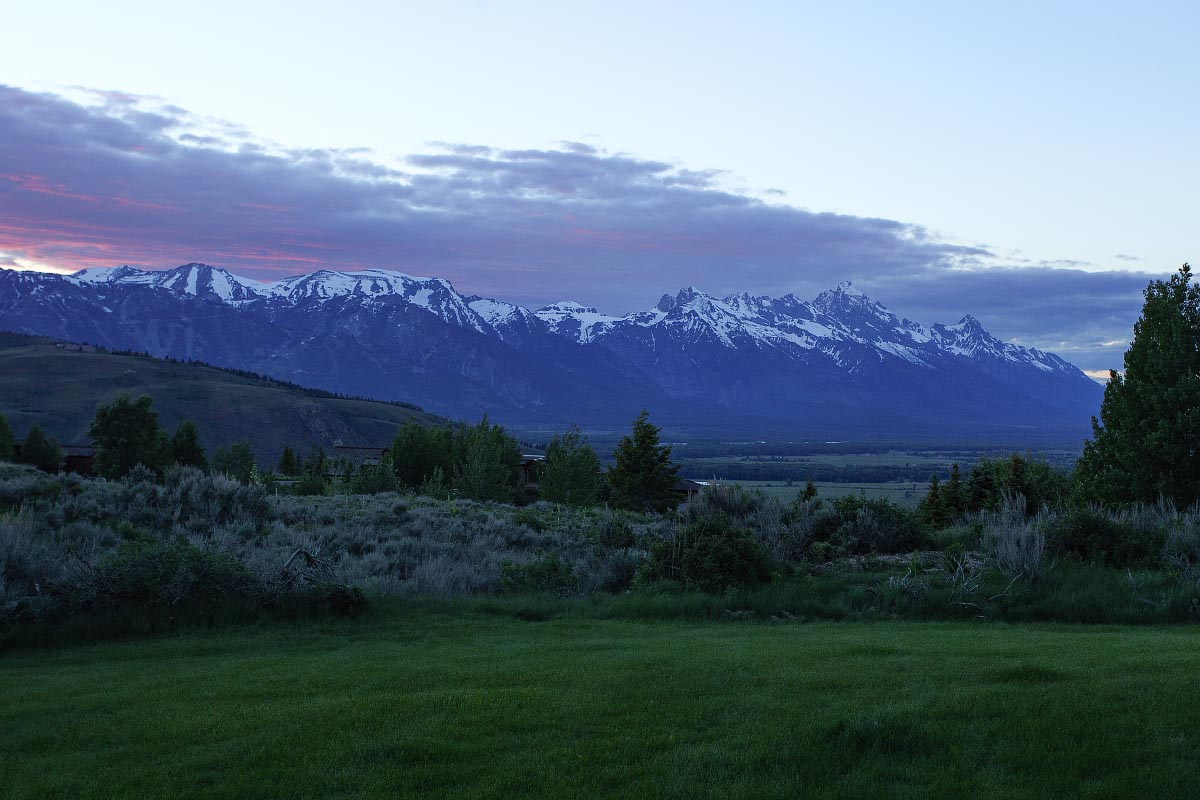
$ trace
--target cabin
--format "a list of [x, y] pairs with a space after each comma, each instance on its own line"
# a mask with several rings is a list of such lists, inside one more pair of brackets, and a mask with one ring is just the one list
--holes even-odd
[[344, 445], [339, 442], [333, 445], [333, 458], [348, 461], [356, 467], [366, 466], [377, 466], [382, 462], [384, 455], [390, 451], [390, 447]]
[[538, 489], [540, 471], [546, 460], [544, 455], [536, 454], [523, 454], [520, 466], [522, 481], [525, 488], [536, 493]]

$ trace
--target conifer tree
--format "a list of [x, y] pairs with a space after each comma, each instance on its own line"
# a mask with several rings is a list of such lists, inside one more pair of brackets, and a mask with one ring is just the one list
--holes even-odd
[[1093, 419], [1093, 438], [1087, 442], [1075, 470], [1076, 488], [1083, 498], [1111, 506], [1135, 502], [1156, 502], [1160, 497], [1172, 500], [1178, 508], [1189, 507], [1200, 498], [1200, 287], [1193, 283], [1191, 268], [1186, 262], [1168, 281], [1153, 280], [1145, 290], [1142, 314], [1134, 327], [1133, 340], [1124, 357], [1124, 373], [1110, 372], [1099, 417]]
[[290, 446], [285, 446], [281, 455], [278, 468], [281, 475], [290, 476], [298, 475], [299, 471], [296, 457], [293, 450]]
[[57, 471], [62, 452], [54, 440], [48, 438], [39, 426], [33, 425], [30, 429], [21, 450], [21, 461], [47, 472], [53, 472]]
[[920, 503], [918, 509], [923, 521], [933, 528], [939, 529], [945, 526], [947, 517], [945, 502], [937, 473], [931, 474], [927, 493]]
[[674, 489], [680, 467], [671, 462], [671, 447], [659, 444], [660, 429], [649, 421], [648, 411], [643, 410], [634, 422], [630, 435], [622, 438], [614, 451], [615, 465], [606, 473], [611, 487], [611, 502], [614, 507], [638, 511], [667, 511], [679, 503]]
[[600, 465], [594, 449], [585, 442], [577, 426], [573, 427], [561, 436], [555, 436], [546, 448], [544, 467], [539, 481], [541, 498], [548, 501], [584, 507], [596, 505], [600, 489]]
[[956, 516], [963, 513], [965, 509], [965, 499], [959, 463], [955, 462], [952, 466], [949, 478], [942, 494], [942, 504], [946, 510]]
[[188, 420], [184, 420], [180, 422], [170, 440], [169, 447], [170, 461], [176, 464], [193, 467], [200, 469], [207, 469], [207, 460], [205, 452], [199, 441], [198, 432], [194, 423]]
[[13, 432], [6, 418], [0, 414], [0, 462], [8, 461], [9, 462], [13, 461], [15, 457], [15, 441]]

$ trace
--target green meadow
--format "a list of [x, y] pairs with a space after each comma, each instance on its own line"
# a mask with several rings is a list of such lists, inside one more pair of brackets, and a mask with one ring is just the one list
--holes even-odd
[[0, 794], [6, 797], [337, 798], [394, 797], [913, 797], [1194, 797], [1200, 794], [1200, 684], [1195, 677], [1200, 631], [1194, 627], [1135, 627], [984, 623], [601, 620], [569, 611], [539, 622], [462, 606], [387, 601], [357, 620], [263, 624], [58, 649], [20, 649], [0, 655]]

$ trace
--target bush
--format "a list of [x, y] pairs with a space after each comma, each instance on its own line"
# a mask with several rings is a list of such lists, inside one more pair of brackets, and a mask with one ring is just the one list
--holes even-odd
[[667, 538], [651, 543], [650, 558], [639, 577], [646, 581], [667, 581], [677, 583], [688, 589], [717, 594], [736, 588], [752, 588], [770, 580], [771, 564], [767, 553], [748, 530], [734, 526], [726, 515], [715, 514], [675, 528]]
[[1107, 513], [1097, 507], [1076, 507], [1059, 514], [1048, 526], [1048, 535], [1051, 548], [1056, 552], [1086, 563], [1124, 568], [1147, 566], [1153, 563], [1163, 546], [1164, 538], [1162, 529], [1142, 530], [1129, 519]]
[[629, 517], [626, 513], [618, 511], [611, 511], [602, 517], [595, 530], [596, 540], [603, 548], [620, 549], [633, 547], [636, 541], [634, 530]]
[[205, 607], [236, 601], [256, 600], [261, 596], [261, 589], [254, 577], [238, 560], [228, 553], [199, 548], [186, 542], [135, 542], [126, 542], [100, 560], [92, 578], [95, 590], [95, 605], [101, 608], [132, 604], [144, 607], [159, 608], [176, 606]]
[[[823, 546], [815, 549], [834, 555], [856, 554], [863, 555], [874, 553], [884, 554], [907, 553], [924, 546], [926, 539], [916, 512], [897, 505], [884, 498], [869, 499], [862, 496], [848, 496], [833, 500], [829, 506], [817, 505], [818, 501], [805, 501], [805, 515], [812, 542]], [[797, 507], [793, 506], [793, 515], [798, 514]]]
[[552, 592], [563, 595], [572, 594], [576, 589], [577, 583], [570, 565], [563, 561], [556, 555], [551, 555], [522, 564], [517, 564], [508, 559], [501, 563], [501, 592], [508, 594], [518, 594], [532, 592]]

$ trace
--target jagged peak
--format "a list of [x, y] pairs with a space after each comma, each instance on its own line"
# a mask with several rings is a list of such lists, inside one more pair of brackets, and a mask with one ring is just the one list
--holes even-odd
[[686, 305], [691, 303], [698, 299], [708, 299], [707, 295], [701, 292], [693, 286], [688, 286], [679, 291], [675, 299], [677, 305]]

